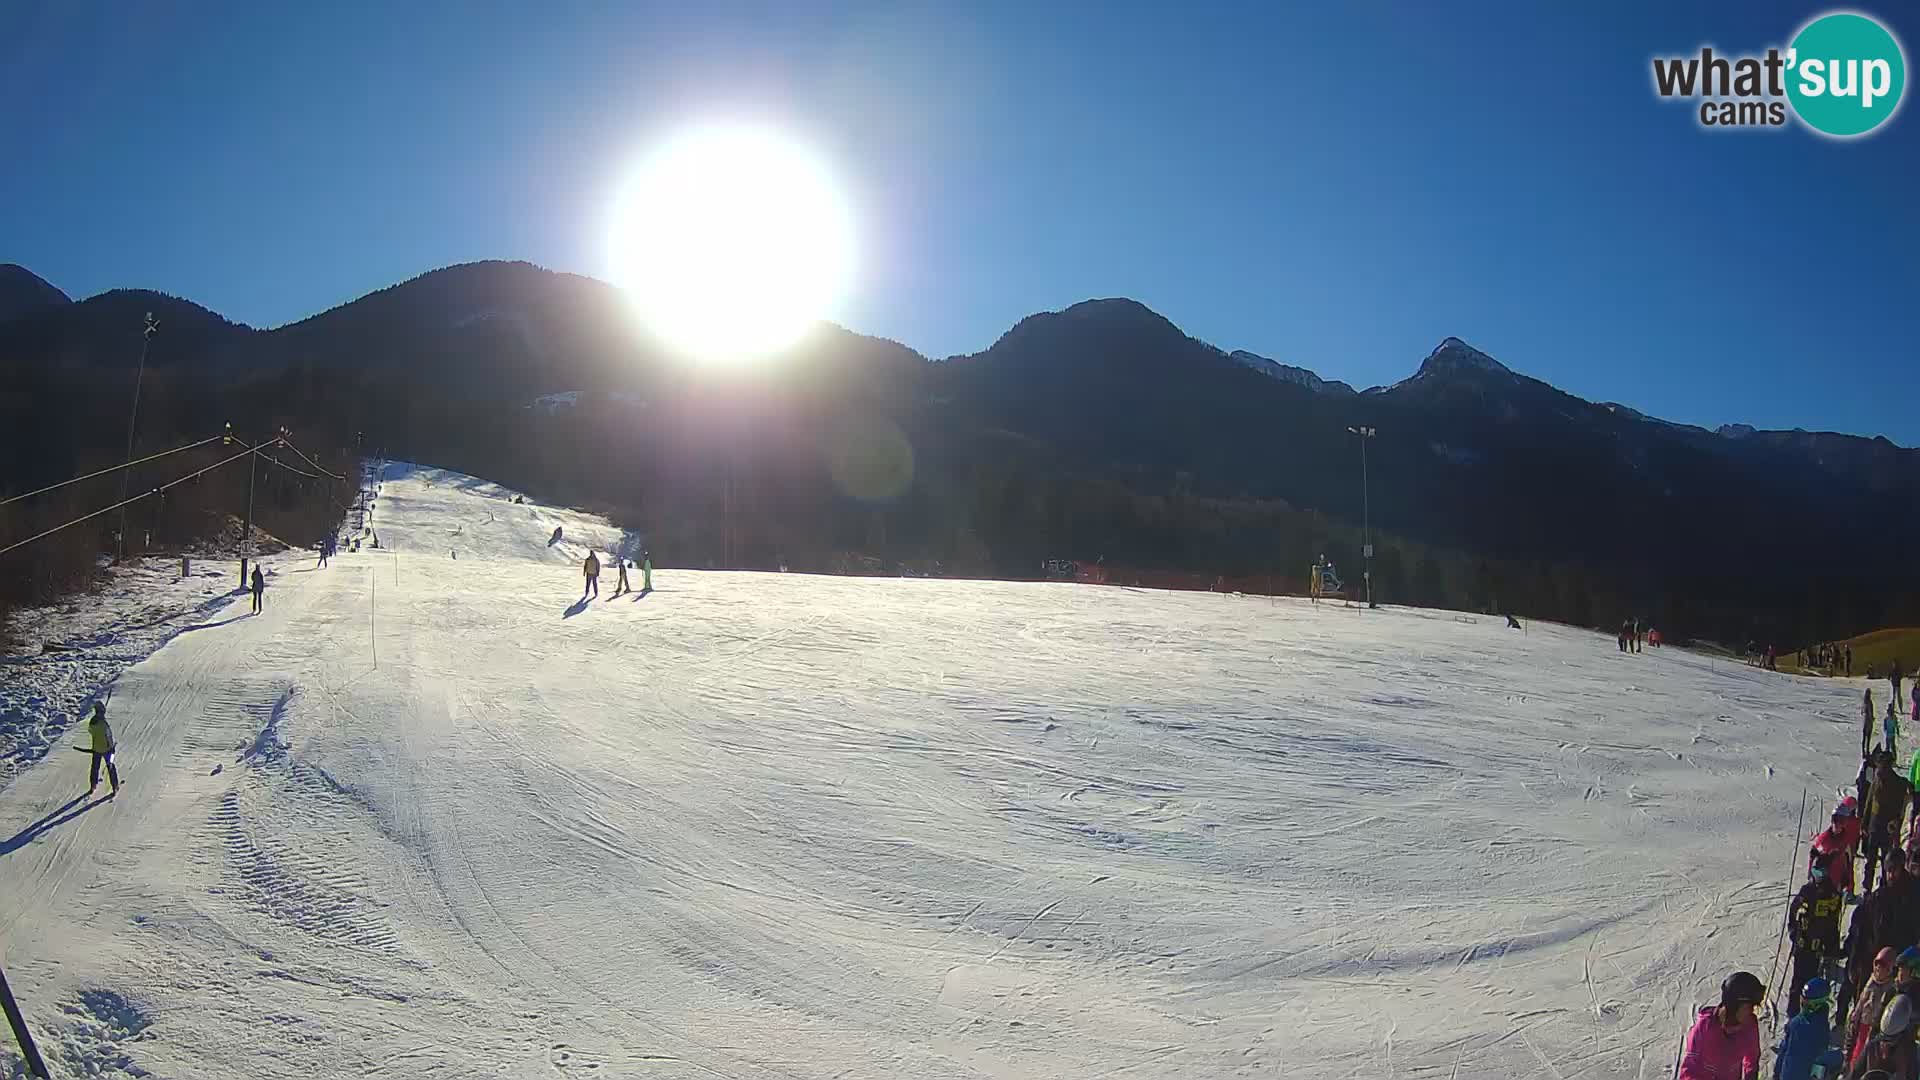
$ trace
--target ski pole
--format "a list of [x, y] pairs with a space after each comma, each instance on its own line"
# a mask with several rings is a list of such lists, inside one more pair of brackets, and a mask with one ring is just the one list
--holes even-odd
[[[1807, 790], [1804, 784], [1799, 816], [1793, 838], [1792, 857], [1787, 878], [1790, 889], [1793, 878], [1793, 867], [1798, 863], [1800, 844], [1800, 835], [1804, 826], [1804, 816], [1807, 798]], [[1771, 991], [1779, 974], [1780, 962], [1780, 952], [1785, 941], [1787, 920], [1783, 918], [1777, 938], [1772, 970], [1767, 985]]]

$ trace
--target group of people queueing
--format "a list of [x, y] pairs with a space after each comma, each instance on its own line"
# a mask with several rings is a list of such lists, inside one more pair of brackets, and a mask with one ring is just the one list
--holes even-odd
[[[1863, 702], [1863, 755], [1853, 794], [1844, 797], [1811, 845], [1806, 880], [1790, 902], [1786, 924], [1792, 948], [1785, 1030], [1775, 1050], [1774, 1080], [1920, 1080], [1920, 872], [1920, 753], [1915, 753], [1904, 773], [1897, 768], [1898, 715], [1889, 708], [1877, 744], [1871, 690]], [[1683, 1045], [1676, 1080], [1759, 1080], [1762, 1056], [1758, 1014], [1768, 989], [1757, 976], [1743, 970], [1724, 980], [1718, 1005], [1700, 1009]], [[1848, 905], [1855, 904], [1844, 937], [1840, 930]]]

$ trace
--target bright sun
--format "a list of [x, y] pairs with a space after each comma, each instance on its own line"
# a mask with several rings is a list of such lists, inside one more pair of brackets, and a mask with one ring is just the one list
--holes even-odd
[[612, 276], [627, 290], [650, 327], [674, 345], [704, 362], [759, 358], [794, 341], [839, 300], [852, 271], [851, 217], [825, 166], [801, 145], [775, 132], [746, 126], [716, 126], [680, 133], [644, 157], [618, 205], [612, 231]]

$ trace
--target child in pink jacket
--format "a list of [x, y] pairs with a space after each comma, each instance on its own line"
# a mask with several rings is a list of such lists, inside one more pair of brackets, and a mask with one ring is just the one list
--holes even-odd
[[1701, 1009], [1687, 1036], [1676, 1080], [1757, 1080], [1761, 1061], [1759, 1029], [1756, 1013], [1764, 998], [1764, 985], [1753, 973], [1742, 971], [1729, 976], [1722, 984], [1720, 1006]]

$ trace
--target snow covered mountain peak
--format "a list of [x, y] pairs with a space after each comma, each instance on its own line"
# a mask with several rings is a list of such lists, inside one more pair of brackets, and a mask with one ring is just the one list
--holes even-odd
[[1309, 369], [1285, 364], [1244, 350], [1236, 350], [1228, 354], [1229, 358], [1244, 366], [1281, 381], [1294, 383], [1315, 392], [1340, 396], [1349, 396], [1357, 393], [1352, 386], [1342, 381], [1325, 380]]
[[1417, 375], [1470, 371], [1483, 371], [1512, 376], [1512, 371], [1494, 358], [1472, 347], [1457, 337], [1449, 336], [1444, 339], [1423, 362]]

